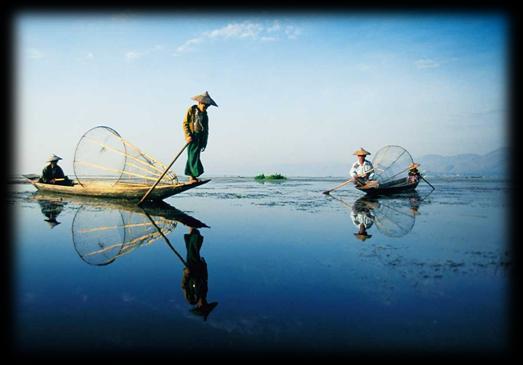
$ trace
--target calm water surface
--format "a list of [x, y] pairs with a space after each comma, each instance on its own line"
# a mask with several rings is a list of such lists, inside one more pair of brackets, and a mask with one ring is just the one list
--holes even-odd
[[165, 200], [168, 205], [143, 211], [129, 204], [36, 194], [31, 185], [15, 185], [8, 201], [15, 214], [14, 247], [14, 290], [15, 343], [20, 351], [166, 350], [175, 352], [208, 351], [295, 351], [344, 353], [354, 351], [504, 351], [508, 345], [510, 253], [508, 226], [507, 182], [487, 179], [431, 179], [436, 191], [421, 183], [416, 194], [394, 199], [366, 199], [354, 188], [343, 188], [328, 197], [320, 193], [341, 183], [339, 179], [291, 179], [282, 183], [259, 183], [247, 178], [215, 178], [209, 184]]

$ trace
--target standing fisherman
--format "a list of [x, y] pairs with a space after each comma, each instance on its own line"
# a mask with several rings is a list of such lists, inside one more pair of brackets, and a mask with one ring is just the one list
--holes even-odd
[[207, 145], [208, 133], [208, 116], [206, 111], [209, 105], [218, 106], [206, 90], [205, 94], [200, 94], [191, 98], [199, 103], [197, 105], [193, 105], [188, 109], [183, 122], [183, 129], [186, 141], [190, 143], [187, 148], [188, 152], [188, 157], [185, 169], [185, 175], [190, 177], [189, 182], [192, 183], [200, 181], [196, 178], [204, 173], [204, 169], [200, 159], [200, 153], [204, 151]]

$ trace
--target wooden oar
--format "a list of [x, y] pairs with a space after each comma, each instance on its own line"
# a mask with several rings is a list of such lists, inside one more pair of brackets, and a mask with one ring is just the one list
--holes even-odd
[[176, 255], [181, 261], [184, 265], [186, 267], [188, 267], [188, 264], [172, 245], [169, 240], [164, 234], [149, 214], [144, 210], [144, 213], [158, 231], [160, 234], [164, 239], [166, 243], [169, 247]]
[[355, 179], [354, 178], [350, 178], [350, 179], [329, 190], [323, 192], [323, 194], [329, 195], [330, 193], [331, 192], [341, 187], [342, 187], [351, 182]]
[[[323, 194], [324, 194], [328, 195], [331, 192], [355, 180], [353, 176], [352, 178], [329, 190], [323, 192]], [[364, 173], [368, 173], [375, 170], [374, 169], [374, 168], [373, 168], [369, 170]]]
[[435, 187], [431, 184], [420, 174], [421, 179], [423, 179], [434, 191], [435, 189]]
[[141, 199], [138, 203], [139, 206], [146, 198], [147, 198], [154, 188], [158, 185], [161, 180], [169, 170], [174, 163], [191, 142], [187, 142], [184, 146], [165, 170], [155, 183], [146, 193]]
[[[21, 175], [27, 179], [34, 185], [34, 182], [41, 177], [39, 175], [31, 174], [27, 174], [25, 175]], [[54, 181], [64, 181], [67, 179], [65, 178], [55, 178]]]

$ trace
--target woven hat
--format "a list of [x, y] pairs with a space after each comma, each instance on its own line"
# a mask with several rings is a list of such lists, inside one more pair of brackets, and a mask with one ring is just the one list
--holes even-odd
[[207, 91], [204, 94], [198, 95], [191, 98], [193, 100], [209, 105], [213, 105], [217, 107], [219, 106], [215, 103], [215, 102], [210, 96]]
[[412, 163], [407, 167], [410, 169], [415, 169], [419, 167], [421, 165], [417, 163], [412, 162], [414, 163]]
[[364, 225], [362, 224], [361, 224], [358, 232], [353, 234], [358, 238], [358, 239], [364, 241], [367, 239], [371, 238], [373, 236], [368, 234], [366, 229]]
[[365, 241], [367, 239], [372, 237], [372, 235], [369, 235], [365, 232], [364, 234], [356, 233], [353, 234], [360, 240]]
[[364, 155], [370, 155], [371, 153], [362, 148], [361, 146], [360, 149], [357, 150], [352, 154], [357, 156]]
[[62, 159], [61, 157], [57, 156], [54, 154], [52, 154], [48, 159], [47, 161], [50, 162], [57, 161]]
[[60, 224], [62, 222], [58, 222], [55, 218], [51, 218], [43, 220], [46, 221], [50, 227], [51, 229], [55, 227], [55, 226]]

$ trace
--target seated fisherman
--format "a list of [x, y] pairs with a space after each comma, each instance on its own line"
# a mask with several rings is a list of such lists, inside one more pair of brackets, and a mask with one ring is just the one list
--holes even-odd
[[421, 175], [418, 169], [417, 169], [420, 165], [416, 163], [411, 163], [408, 168], [409, 168], [408, 177], [408, 182], [411, 183], [415, 183], [420, 180], [419, 179]]
[[366, 155], [370, 155], [370, 153], [362, 148], [361, 148], [356, 151], [353, 154], [357, 156], [358, 161], [355, 162], [352, 166], [349, 173], [354, 179], [354, 183], [357, 185], [362, 185], [366, 184], [369, 180], [373, 180], [374, 176], [373, 167], [372, 163], [366, 159]]
[[40, 177], [39, 182], [50, 184], [65, 185], [73, 185], [71, 180], [66, 176], [65, 176], [63, 171], [61, 167], [56, 163], [63, 158], [57, 156], [53, 154], [48, 160], [49, 164], [44, 168], [42, 172], [42, 176]]

